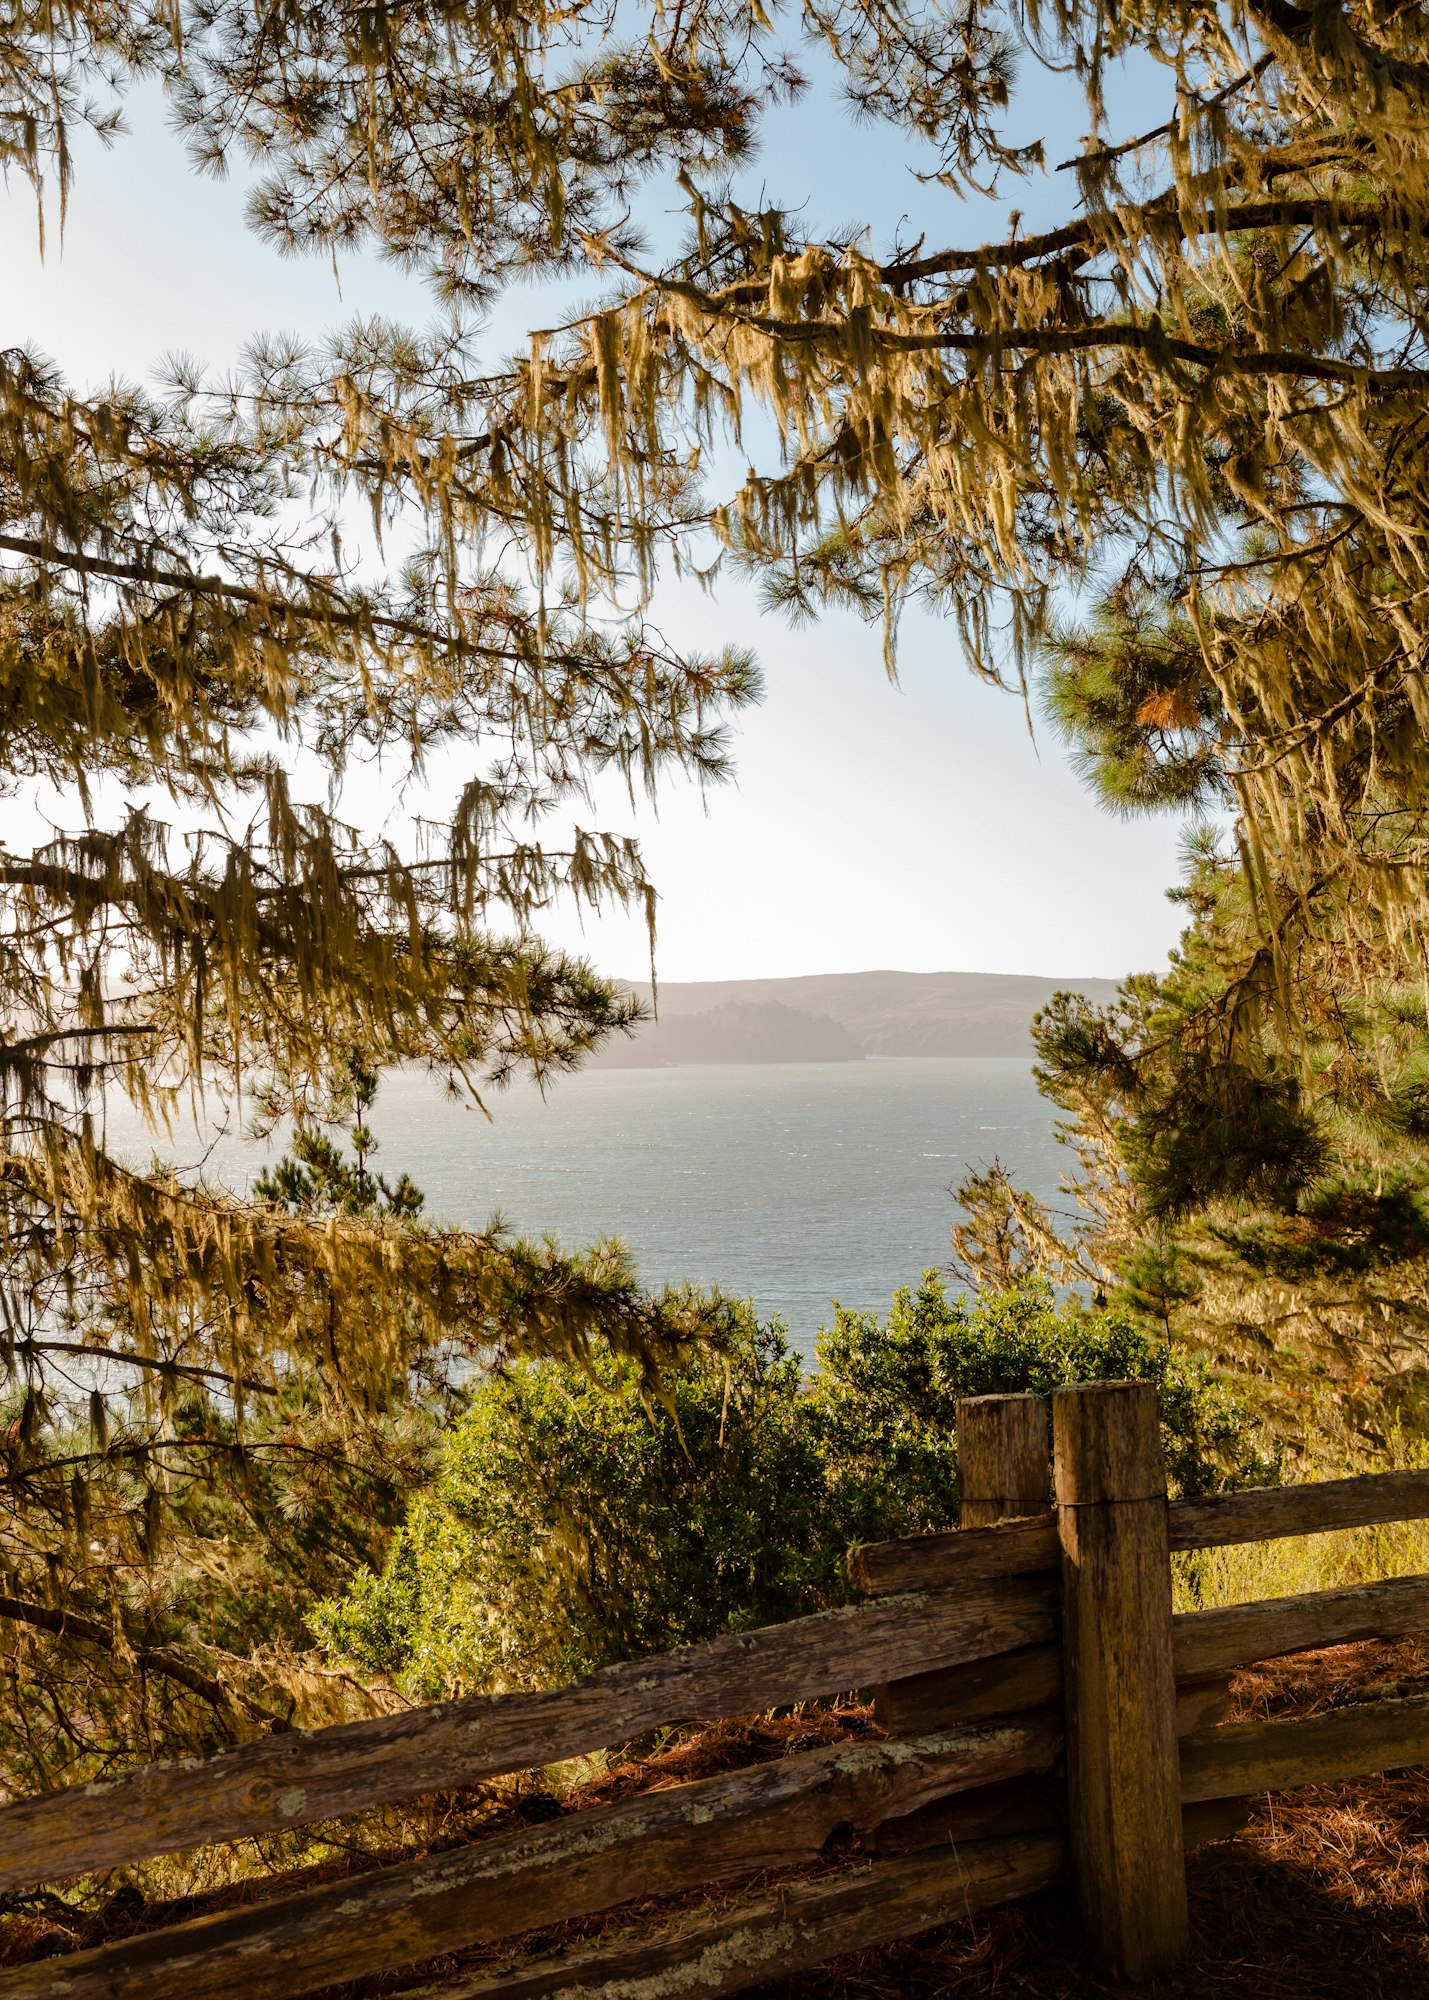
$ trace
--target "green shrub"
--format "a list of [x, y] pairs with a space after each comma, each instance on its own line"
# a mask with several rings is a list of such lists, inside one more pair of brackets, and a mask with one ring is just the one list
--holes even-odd
[[927, 1272], [917, 1290], [899, 1290], [886, 1317], [840, 1310], [818, 1341], [819, 1370], [809, 1391], [809, 1413], [830, 1478], [843, 1494], [842, 1514], [856, 1541], [943, 1526], [956, 1519], [955, 1406], [960, 1397], [1002, 1393], [1047, 1393], [1061, 1384], [1128, 1378], [1157, 1384], [1168, 1481], [1174, 1493], [1193, 1494], [1276, 1478], [1278, 1466], [1258, 1445], [1257, 1429], [1245, 1407], [1201, 1363], [1174, 1348], [1145, 1322], [1124, 1308], [1092, 1313], [1074, 1303], [1059, 1306], [1050, 1285], [1031, 1279], [1002, 1292], [950, 1297], [937, 1272]]
[[830, 1535], [828, 1492], [815, 1443], [799, 1420], [800, 1365], [779, 1331], [744, 1320], [733, 1331], [725, 1352], [712, 1352], [667, 1383], [665, 1404], [642, 1400], [637, 1370], [607, 1357], [582, 1368], [551, 1362], [517, 1363], [482, 1384], [448, 1438], [437, 1480], [412, 1505], [380, 1577], [365, 1571], [345, 1598], [319, 1608], [318, 1626], [331, 1649], [421, 1695], [567, 1679], [613, 1659], [640, 1656], [741, 1625], [778, 1621], [839, 1598], [842, 1549]]
[[1244, 1412], [1198, 1365], [1176, 1355], [1126, 1314], [1089, 1315], [1034, 1283], [995, 1297], [951, 1298], [932, 1272], [915, 1292], [898, 1292], [888, 1317], [840, 1311], [818, 1342], [819, 1372], [807, 1383], [780, 1330], [737, 1315], [725, 1343], [667, 1382], [663, 1402], [644, 1399], [635, 1370], [606, 1358], [584, 1370], [550, 1361], [515, 1365], [483, 1381], [446, 1439], [436, 1482], [413, 1501], [381, 1572], [364, 1571], [346, 1595], [319, 1606], [315, 1622], [329, 1649], [359, 1666], [391, 1676], [415, 1696], [564, 1681], [599, 1665], [846, 1602], [845, 1550], [853, 1542], [947, 1526], [958, 1518], [953, 1404], [960, 1395], [1048, 1389], [1064, 1381], [1133, 1377], [1158, 1383], [1169, 1474], [1177, 1490], [1198, 1491], [1268, 1475]]

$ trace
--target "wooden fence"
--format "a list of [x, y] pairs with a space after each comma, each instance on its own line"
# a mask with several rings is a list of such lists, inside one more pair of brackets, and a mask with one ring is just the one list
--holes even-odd
[[961, 1528], [854, 1550], [849, 1569], [864, 1603], [610, 1669], [563, 1689], [452, 1702], [319, 1730], [267, 1737], [206, 1759], [161, 1764], [0, 1808], [0, 1891], [115, 1869], [152, 1856], [283, 1829], [580, 1756], [663, 1726], [738, 1716], [870, 1687], [886, 1733], [651, 1792], [432, 1856], [186, 1922], [0, 1974], [0, 2000], [279, 2000], [647, 1900], [783, 1871], [782, 1886], [683, 1921], [421, 1987], [423, 2000], [618, 2000], [632, 1991], [700, 2000], [940, 1925], [1072, 1877], [1092, 1952], [1132, 1978], [1170, 1969], [1186, 1950], [1185, 1849], [1238, 1825], [1257, 1793], [1429, 1761], [1429, 1700], [1390, 1700], [1306, 1719], [1227, 1724], [1229, 1674], [1256, 1661], [1337, 1643], [1429, 1631], [1429, 1576], [1172, 1616], [1170, 1552], [1429, 1516], [1429, 1473], [1406, 1473], [1168, 1503], [1152, 1387], [1111, 1383], [960, 1405]]

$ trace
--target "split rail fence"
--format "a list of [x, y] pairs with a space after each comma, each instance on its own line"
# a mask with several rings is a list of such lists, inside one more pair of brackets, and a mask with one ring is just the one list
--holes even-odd
[[477, 1945], [519, 1940], [559, 1922], [780, 1873], [779, 1886], [686, 1918], [468, 1972], [419, 1989], [433, 2000], [627, 2000], [631, 1993], [702, 2000], [929, 1929], [1071, 1878], [1093, 1954], [1134, 1979], [1172, 1968], [1187, 1948], [1185, 1849], [1234, 1829], [1262, 1792], [1429, 1762], [1429, 1699], [1396, 1699], [1301, 1719], [1228, 1724], [1230, 1674], [1255, 1662], [1342, 1642], [1429, 1632], [1429, 1575], [1172, 1616], [1170, 1553], [1429, 1516], [1429, 1473], [1402, 1473], [1168, 1503], [1152, 1387], [1114, 1382], [1032, 1396], [973, 1398], [959, 1407], [962, 1527], [851, 1552], [861, 1604], [614, 1667], [562, 1689], [463, 1700], [249, 1743], [205, 1759], [159, 1764], [0, 1808], [0, 1893], [116, 1869], [154, 1856], [286, 1829], [576, 1758], [669, 1725], [715, 1721], [871, 1688], [885, 1733], [662, 1789], [462, 1847], [20, 1968], [0, 1977], [0, 2000], [284, 2000]]

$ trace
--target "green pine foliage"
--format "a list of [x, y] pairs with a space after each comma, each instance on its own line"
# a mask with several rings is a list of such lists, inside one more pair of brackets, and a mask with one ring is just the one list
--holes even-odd
[[289, 1151], [254, 1180], [254, 1198], [278, 1209], [326, 1216], [382, 1216], [396, 1221], [416, 1221], [425, 1205], [425, 1196], [406, 1172], [391, 1184], [370, 1165], [379, 1143], [367, 1120], [377, 1097], [379, 1075], [354, 1059], [349, 1062], [331, 1109], [351, 1116], [349, 1157], [323, 1126], [302, 1123], [293, 1133]]
[[[720, 1301], [686, 1292], [645, 1293], [619, 1244], [572, 1255], [512, 1238], [493, 1225], [482, 1242], [485, 1260], [503, 1265], [502, 1289], [484, 1315], [473, 1295], [448, 1308], [462, 1338], [431, 1340], [418, 1302], [397, 1287], [371, 1306], [402, 1334], [391, 1369], [357, 1384], [343, 1378], [344, 1346], [331, 1325], [326, 1367], [233, 1377], [207, 1365], [201, 1349], [153, 1363], [131, 1382], [126, 1347], [98, 1345], [115, 1320], [51, 1330], [52, 1344], [79, 1365], [111, 1364], [90, 1389], [47, 1393], [31, 1380], [0, 1401], [4, 1474], [12, 1500], [0, 1557], [0, 1787], [14, 1795], [92, 1779], [143, 1758], [217, 1749], [262, 1731], [319, 1724], [370, 1711], [384, 1697], [316, 1653], [306, 1611], [314, 1595], [338, 1594], [375, 1562], [436, 1469], [445, 1426], [463, 1406], [462, 1377], [495, 1364], [528, 1314], [548, 1314], [555, 1296], [573, 1350], [599, 1352], [599, 1330], [625, 1326], [624, 1361], [636, 1383], [650, 1378], [641, 1356], [679, 1327], [694, 1346], [724, 1325]], [[275, 1216], [298, 1215], [313, 1229], [361, 1228], [439, 1271], [467, 1239], [423, 1223], [424, 1198], [405, 1175], [390, 1183], [376, 1169], [369, 1117], [378, 1086], [375, 1074], [349, 1059], [326, 1108], [334, 1122], [301, 1126], [256, 1193]]]
[[1376, 949], [1348, 947], [1330, 881], [1296, 918], [1302, 934], [1289, 964], [1276, 964], [1240, 859], [1209, 829], [1192, 839], [1180, 897], [1190, 921], [1165, 976], [1132, 978], [1108, 1008], [1060, 995], [1035, 1024], [1039, 1086], [1063, 1114], [1062, 1134], [1078, 1158], [1069, 1182], [1081, 1219], [1069, 1233], [1003, 1173], [983, 1177], [959, 1190], [966, 1214], [953, 1233], [966, 1276], [996, 1286], [1015, 1268], [1123, 1302], [1172, 1339], [1240, 1376], [1297, 1455], [1375, 1456], [1399, 1433], [1421, 1438], [1429, 1428], [1429, 1146], [1421, 1113], [1429, 1043], [1421, 966], [1381, 928]]
[[1169, 1475], [1177, 1491], [1198, 1492], [1275, 1476], [1248, 1413], [1201, 1367], [1184, 1359], [1127, 1312], [1094, 1315], [1058, 1302], [1040, 1282], [972, 1300], [952, 1295], [932, 1271], [915, 1290], [898, 1292], [887, 1316], [841, 1311], [819, 1340], [817, 1372], [806, 1381], [780, 1330], [735, 1313], [722, 1343], [647, 1395], [632, 1367], [604, 1357], [584, 1371], [550, 1360], [516, 1364], [480, 1384], [442, 1442], [434, 1481], [413, 1503], [383, 1562], [319, 1607], [312, 1620], [336, 1662], [391, 1679], [413, 1697], [563, 1681], [601, 1665], [847, 1602], [846, 1552], [851, 1543], [954, 1525], [959, 1501], [953, 1412], [959, 1395], [1046, 1389], [1067, 1381], [1133, 1377], [1158, 1384]]

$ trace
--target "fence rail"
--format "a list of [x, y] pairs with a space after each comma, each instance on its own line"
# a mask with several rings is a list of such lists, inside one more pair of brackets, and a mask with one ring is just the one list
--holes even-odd
[[361, 1721], [264, 1738], [204, 1759], [150, 1764], [103, 1781], [21, 1801], [0, 1809], [0, 1891], [107, 1869], [208, 1843], [273, 1832], [584, 1755], [660, 1727], [736, 1716], [832, 1695], [900, 1671], [979, 1659], [1056, 1635], [1057, 1595], [1053, 1581], [1027, 1578], [967, 1591], [919, 1591], [710, 1641], [647, 1660], [619, 1664], [565, 1688], [443, 1703]]
[[188, 2000], [193, 1993], [261, 2000], [371, 1973], [511, 1933], [513, 1906], [527, 1931], [616, 1906], [630, 1897], [632, 1855], [638, 1853], [641, 1894], [670, 1894], [765, 1869], [814, 1862], [837, 1827], [863, 1832], [958, 1792], [1052, 1769], [1061, 1748], [1061, 1719], [1048, 1712], [998, 1727], [946, 1731], [911, 1740], [846, 1744], [642, 1795], [519, 1833], [226, 1914], [208, 1917], [35, 1967], [13, 1993], [80, 2000], [131, 1993], [155, 2000]]
[[830, 1864], [832, 1841], [856, 1844], [851, 1863], [681, 1924], [421, 1989], [444, 2000], [614, 2000], [638, 1984], [648, 2000], [700, 2000], [911, 1934], [1073, 1876], [1092, 1949], [1133, 1977], [1174, 1965], [1185, 1946], [1184, 1849], [1235, 1827], [1255, 1794], [1429, 1761], [1429, 1700], [1391, 1700], [1303, 1719], [1228, 1724], [1230, 1674], [1258, 1661], [1334, 1644], [1429, 1631], [1429, 1575], [1172, 1616], [1168, 1553], [1429, 1516], [1429, 1474], [1400, 1474], [1167, 1503], [1150, 1388], [1125, 1384], [965, 1402], [958, 1412], [964, 1527], [851, 1551], [849, 1571], [869, 1602], [609, 1669], [564, 1689], [467, 1700], [251, 1743], [207, 1759], [159, 1765], [0, 1808], [0, 1890], [106, 1871], [143, 1858], [299, 1825], [576, 1757], [667, 1725], [748, 1714], [872, 1686], [888, 1737], [839, 1744], [571, 1814], [551, 1823], [0, 1974], [0, 2000], [281, 2000], [648, 1899]]
[[945, 1852], [874, 1864], [846, 1878], [832, 1878], [753, 1899], [719, 1917], [691, 1922], [673, 1934], [599, 1947], [582, 1955], [566, 1955], [507, 1974], [487, 1975], [426, 1988], [407, 2000], [541, 2000], [557, 1994], [564, 2000], [630, 2000], [631, 1993], [702, 2000], [815, 1966], [841, 1954], [895, 1941], [1055, 1885], [1065, 1872], [1065, 1841], [1059, 1834], [990, 1840], [961, 1848], [955, 1868]]
[[[1429, 1518], [1429, 1471], [1411, 1471], [1173, 1501], [1167, 1504], [1168, 1545], [1173, 1552], [1184, 1552]], [[1057, 1520], [1043, 1495], [1043, 1510], [1027, 1518], [864, 1545], [849, 1552], [849, 1572], [855, 1587], [869, 1594], [952, 1586], [990, 1578], [1055, 1570], [1062, 1559]]]

